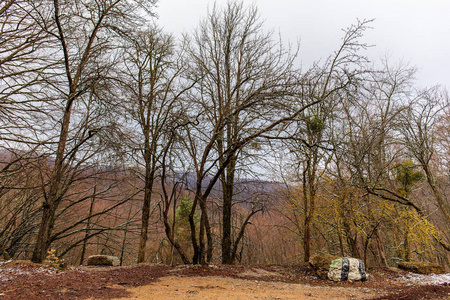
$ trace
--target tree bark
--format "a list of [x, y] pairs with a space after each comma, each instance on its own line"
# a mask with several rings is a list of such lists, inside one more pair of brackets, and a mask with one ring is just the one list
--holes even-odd
[[148, 230], [149, 224], [151, 203], [153, 183], [154, 179], [154, 171], [147, 170], [146, 173], [145, 184], [144, 197], [142, 209], [141, 226], [139, 247], [137, 263], [141, 263], [145, 262], [145, 251], [146, 245], [148, 238]]
[[86, 250], [88, 238], [89, 238], [91, 222], [91, 218], [92, 216], [95, 199], [96, 196], [97, 184], [94, 186], [93, 194], [91, 200], [88, 217], [86, 226], [85, 235], [84, 237], [82, 249], [80, 257], [80, 265], [82, 265], [83, 264]]
[[60, 136], [57, 149], [55, 162], [50, 180], [50, 185], [48, 194], [45, 197], [43, 205], [43, 211], [39, 229], [31, 260], [36, 263], [40, 263], [45, 259], [49, 244], [49, 239], [52, 227], [53, 218], [61, 198], [57, 195], [60, 191], [60, 185], [64, 171], [64, 154], [67, 140], [71, 114], [72, 105], [74, 98], [73, 94], [69, 96], [62, 122]]
[[233, 198], [234, 188], [233, 190], [234, 182], [235, 167], [236, 157], [230, 161], [230, 163], [226, 169], [222, 177], [223, 200], [222, 215], [222, 264], [232, 264], [234, 260], [232, 252], [232, 208]]

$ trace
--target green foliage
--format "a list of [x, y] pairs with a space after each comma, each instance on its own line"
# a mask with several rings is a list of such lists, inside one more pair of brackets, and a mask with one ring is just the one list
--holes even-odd
[[[177, 235], [178, 240], [183, 241], [189, 241], [190, 237], [189, 215], [192, 209], [193, 204], [193, 200], [190, 194], [185, 193], [182, 198], [175, 213], [176, 220], [175, 223], [175, 231]], [[199, 216], [197, 212], [194, 216], [194, 222], [196, 227], [198, 227], [199, 221]]]
[[404, 196], [408, 196], [411, 191], [411, 187], [414, 183], [418, 182], [424, 178], [424, 173], [415, 170], [417, 167], [412, 160], [408, 160], [401, 163], [394, 164], [394, 168], [396, 173], [396, 180], [401, 184], [397, 186], [398, 192]]
[[176, 214], [177, 220], [184, 220], [182, 219], [188, 220], [188, 217], [192, 209], [193, 201], [188, 193], [184, 194], [176, 211]]
[[306, 120], [307, 129], [311, 134], [316, 135], [321, 134], [326, 127], [325, 120], [321, 117], [316, 115], [311, 117]]

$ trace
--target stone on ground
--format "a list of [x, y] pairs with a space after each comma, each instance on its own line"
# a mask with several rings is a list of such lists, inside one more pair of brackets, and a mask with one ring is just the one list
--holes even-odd
[[93, 256], [89, 256], [87, 260], [87, 265], [90, 266], [119, 266], [120, 263], [118, 257], [114, 256], [102, 255], [91, 255]]
[[398, 267], [401, 269], [411, 272], [421, 274], [441, 274], [445, 273], [445, 272], [444, 268], [440, 265], [436, 263], [422, 262], [415, 262], [411, 261], [409, 262], [403, 262], [399, 263]]
[[322, 279], [326, 279], [328, 278], [328, 274], [332, 261], [333, 261], [339, 258], [339, 257], [333, 255], [327, 254], [316, 254], [311, 257], [309, 261], [310, 264], [317, 276]]
[[359, 259], [353, 258], [340, 258], [331, 262], [328, 274], [328, 279], [335, 281], [366, 281], [367, 279], [363, 262]]

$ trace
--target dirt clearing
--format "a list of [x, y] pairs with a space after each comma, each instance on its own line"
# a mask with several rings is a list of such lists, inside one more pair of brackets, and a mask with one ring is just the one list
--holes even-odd
[[0, 299], [28, 300], [39, 299], [185, 299], [322, 299], [330, 300], [339, 299], [388, 299], [416, 300], [425, 299], [450, 299], [450, 274], [436, 275], [416, 275], [403, 271], [394, 271], [386, 269], [368, 270], [369, 278], [368, 282], [333, 282], [317, 278], [308, 266], [233, 266], [221, 265], [172, 267], [159, 265], [142, 265], [130, 267], [79, 267], [62, 271], [24, 261], [18, 261], [0, 265]]
[[176, 299], [234, 299], [238, 300], [257, 299], [321, 299], [326, 300], [337, 299], [368, 299], [376, 295], [375, 291], [365, 288], [322, 287], [317, 286], [315, 287], [302, 284], [298, 284], [278, 282], [269, 282], [254, 280], [250, 280], [212, 276], [213, 277], [185, 277], [171, 276], [162, 278], [159, 281], [146, 286], [128, 289], [126, 290], [132, 294], [125, 299], [159, 299], [163, 300]]

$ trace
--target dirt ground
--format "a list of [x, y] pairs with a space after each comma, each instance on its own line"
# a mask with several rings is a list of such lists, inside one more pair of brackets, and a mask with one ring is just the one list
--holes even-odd
[[0, 299], [159, 299], [305, 299], [365, 299], [376, 300], [409, 299], [413, 300], [428, 299], [450, 299], [450, 275], [439, 281], [428, 281], [425, 276], [412, 280], [408, 272], [383, 269], [368, 270], [369, 280], [365, 282], [347, 282], [337, 283], [317, 278], [308, 266], [224, 266], [220, 265], [200, 266], [184, 266], [174, 267], [158, 265], [142, 265], [130, 267], [84, 267], [72, 268], [62, 271], [24, 261], [14, 261], [0, 264]]
[[320, 287], [315, 287], [302, 284], [298, 284], [277, 282], [271, 282], [212, 276], [195, 278], [193, 277], [186, 277], [171, 276], [161, 278], [159, 282], [155, 282], [147, 286], [126, 289], [132, 294], [125, 299], [149, 299], [149, 294], [154, 299], [168, 300], [173, 299], [231, 299], [236, 300], [259, 299], [322, 299], [326, 300], [335, 299], [367, 299], [375, 295], [374, 291], [364, 288]]

